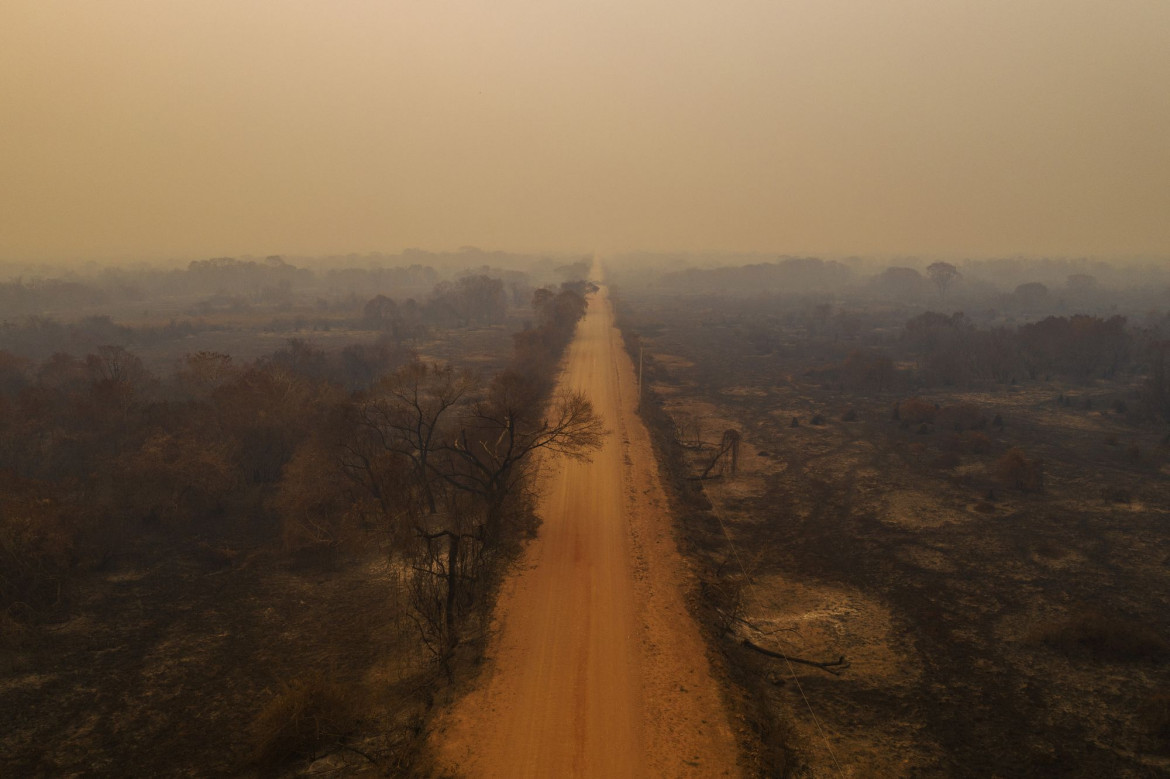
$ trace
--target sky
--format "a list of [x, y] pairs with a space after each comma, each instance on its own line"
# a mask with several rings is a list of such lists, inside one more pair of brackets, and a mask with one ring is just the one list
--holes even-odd
[[830, 256], [1064, 256], [1170, 258], [1170, 3], [1165, 0], [588, 0], [3, 0], [0, 4], [0, 261], [126, 260], [280, 254], [335, 254], [474, 246], [514, 251], [739, 251]]

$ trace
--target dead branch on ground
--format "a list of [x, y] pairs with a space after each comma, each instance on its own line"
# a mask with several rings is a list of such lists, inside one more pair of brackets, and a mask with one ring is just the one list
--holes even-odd
[[818, 662], [788, 655], [756, 645], [748, 639], [743, 639], [741, 645], [767, 656], [817, 668], [833, 675], [839, 675], [851, 666], [843, 654], [835, 661]]

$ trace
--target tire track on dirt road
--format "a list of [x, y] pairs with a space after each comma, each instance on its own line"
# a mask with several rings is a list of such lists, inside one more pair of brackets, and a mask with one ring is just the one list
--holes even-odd
[[633, 365], [621, 346], [606, 288], [593, 295], [567, 356], [559, 386], [586, 392], [611, 433], [589, 463], [553, 461], [541, 483], [542, 530], [504, 586], [496, 609], [488, 669], [474, 688], [439, 718], [433, 740], [443, 770], [470, 777], [651, 776], [738, 776], [736, 742], [697, 627], [687, 611], [683, 596], [690, 575], [675, 545], [649, 436], [637, 415]]

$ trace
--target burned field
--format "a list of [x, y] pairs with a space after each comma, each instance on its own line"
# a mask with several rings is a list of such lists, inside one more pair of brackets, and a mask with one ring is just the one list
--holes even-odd
[[[31, 482], [1, 471], [5, 552], [25, 554], [23, 565], [5, 571], [5, 596], [24, 588], [0, 618], [0, 771], [21, 775], [113, 774], [198, 775], [278, 774], [313, 764], [313, 770], [396, 772], [415, 761], [424, 719], [445, 681], [412, 620], [410, 585], [391, 532], [377, 522], [358, 521], [346, 483], [330, 467], [331, 459], [282, 451], [285, 440], [313, 440], [306, 428], [331, 425], [327, 409], [342, 402], [341, 390], [295, 375], [284, 395], [262, 395], [251, 409], [222, 404], [225, 419], [211, 438], [197, 438], [188, 426], [167, 422], [170, 438], [147, 439], [142, 454], [118, 453], [115, 485]], [[506, 364], [519, 317], [502, 326], [433, 332], [416, 344], [424, 359], [486, 372]], [[323, 365], [341, 352], [309, 334], [312, 345], [302, 351]], [[44, 520], [47, 532], [23, 532], [12, 524], [26, 515]], [[245, 422], [238, 451], [232, 449], [233, 417]], [[356, 331], [347, 337], [361, 345], [377, 334]], [[245, 331], [238, 341], [256, 349]], [[262, 472], [257, 479], [230, 475]]]
[[[360, 304], [316, 314], [307, 292], [281, 311], [295, 320], [290, 331], [271, 326], [278, 308], [258, 299], [247, 316], [221, 313], [178, 325], [157, 320], [118, 324], [107, 316], [58, 321], [39, 314], [3, 324], [0, 347], [0, 775], [290, 775], [298, 772], [399, 775], [428, 771], [423, 742], [428, 714], [477, 665], [497, 579], [534, 523], [524, 471], [511, 473], [514, 491], [494, 495], [500, 530], [457, 545], [453, 568], [441, 522], [485, 522], [486, 500], [471, 489], [446, 488], [438, 473], [456, 480], [472, 468], [453, 447], [432, 453], [429, 471], [413, 468], [401, 433], [419, 419], [441, 427], [442, 442], [485, 439], [473, 452], [494, 456], [492, 420], [505, 420], [524, 433], [537, 426], [558, 359], [586, 305], [578, 282], [568, 289], [517, 287], [509, 297], [498, 278], [476, 274], [438, 285], [420, 307], [379, 294]], [[461, 575], [457, 599], [444, 585]]]
[[322, 758], [320, 767], [366, 769], [374, 760], [391, 765], [406, 760], [427, 707], [416, 691], [432, 676], [405, 620], [401, 578], [377, 555], [335, 560], [332, 565], [310, 565], [261, 553], [241, 554], [154, 538], [86, 576], [76, 587], [69, 614], [26, 635], [15, 653], [7, 655], [0, 686], [7, 729], [3, 739], [4, 766], [15, 775], [231, 775], [272, 772], [290, 760]]
[[[886, 307], [702, 296], [687, 299], [626, 292], [623, 313], [628, 345], [643, 349], [647, 395], [643, 413], [654, 428], [676, 491], [683, 537], [704, 572], [703, 601], [733, 677], [746, 692], [745, 714], [757, 724], [761, 764], [778, 773], [880, 775], [1153, 775], [1170, 767], [1167, 714], [1170, 679], [1170, 491], [1166, 424], [1152, 404], [1149, 370], [1136, 334], [1126, 369], [1091, 368], [1075, 377], [1041, 365], [1029, 379], [1026, 349], [1001, 331], [1001, 346], [1024, 357], [1004, 365], [1002, 378], [937, 379], [948, 355], [964, 357], [961, 348], [924, 351], [905, 312]], [[728, 429], [740, 434], [734, 474], [729, 451], [717, 458]], [[744, 642], [795, 659], [790, 663], [745, 646]], [[834, 663], [844, 656], [846, 664], [820, 669], [796, 661]], [[1092, 345], [1081, 344], [1081, 359], [1091, 360]]]

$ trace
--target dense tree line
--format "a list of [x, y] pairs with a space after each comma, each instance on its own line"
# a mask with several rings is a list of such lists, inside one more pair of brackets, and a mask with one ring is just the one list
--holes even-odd
[[673, 290], [697, 290], [706, 291], [717, 290], [730, 293], [753, 294], [781, 291], [796, 293], [840, 290], [851, 280], [853, 273], [849, 267], [833, 260], [826, 261], [816, 258], [785, 258], [778, 261], [733, 267], [705, 268], [694, 268], [663, 274], [660, 281], [663, 287]]
[[[141, 346], [178, 340], [200, 332], [247, 328], [278, 332], [350, 328], [380, 331], [396, 343], [415, 343], [434, 328], [446, 329], [492, 326], [504, 323], [510, 305], [527, 306], [533, 291], [527, 284], [525, 274], [510, 271], [506, 279], [481, 273], [465, 274], [453, 281], [437, 281], [426, 295], [396, 299], [381, 293], [332, 305], [321, 298], [311, 311], [291, 315], [283, 300], [290, 294], [287, 287], [254, 296], [220, 293], [209, 296], [187, 310], [193, 318], [171, 320], [167, 323], [127, 326], [104, 314], [83, 316], [67, 323], [38, 313], [0, 320], [0, 349], [37, 361], [58, 352], [82, 356], [100, 345]], [[254, 314], [265, 301], [278, 317], [248, 325], [232, 324], [224, 315]], [[20, 306], [3, 310], [10, 316], [19, 314]], [[94, 290], [93, 301], [102, 302], [108, 299]], [[224, 269], [217, 265], [208, 273]]]
[[1015, 327], [978, 328], [960, 312], [950, 316], [928, 312], [908, 320], [905, 329], [906, 341], [930, 379], [943, 384], [958, 384], [976, 381], [1009, 381], [1013, 379], [1035, 379], [1058, 374], [1081, 382], [1096, 378], [1113, 378], [1120, 370], [1131, 366], [1136, 337], [1128, 326], [1126, 317], [1114, 316], [1107, 319], [1093, 316], [1050, 317]]
[[583, 277], [589, 271], [587, 262], [559, 265], [551, 259], [495, 252], [465, 251], [454, 253], [432, 253], [413, 250], [397, 255], [353, 255], [341, 258], [297, 259], [297, 265], [276, 254], [262, 259], [219, 257], [193, 261], [180, 268], [141, 266], [88, 267], [67, 270], [9, 265], [0, 266], [0, 321], [29, 316], [132, 305], [162, 298], [206, 298], [198, 304], [204, 314], [217, 310], [240, 310], [251, 306], [290, 305], [302, 300], [347, 301], [379, 294], [394, 294], [422, 299], [442, 281], [457, 281], [464, 276], [486, 276], [503, 281], [514, 305], [525, 306], [535, 278], [537, 284]]

